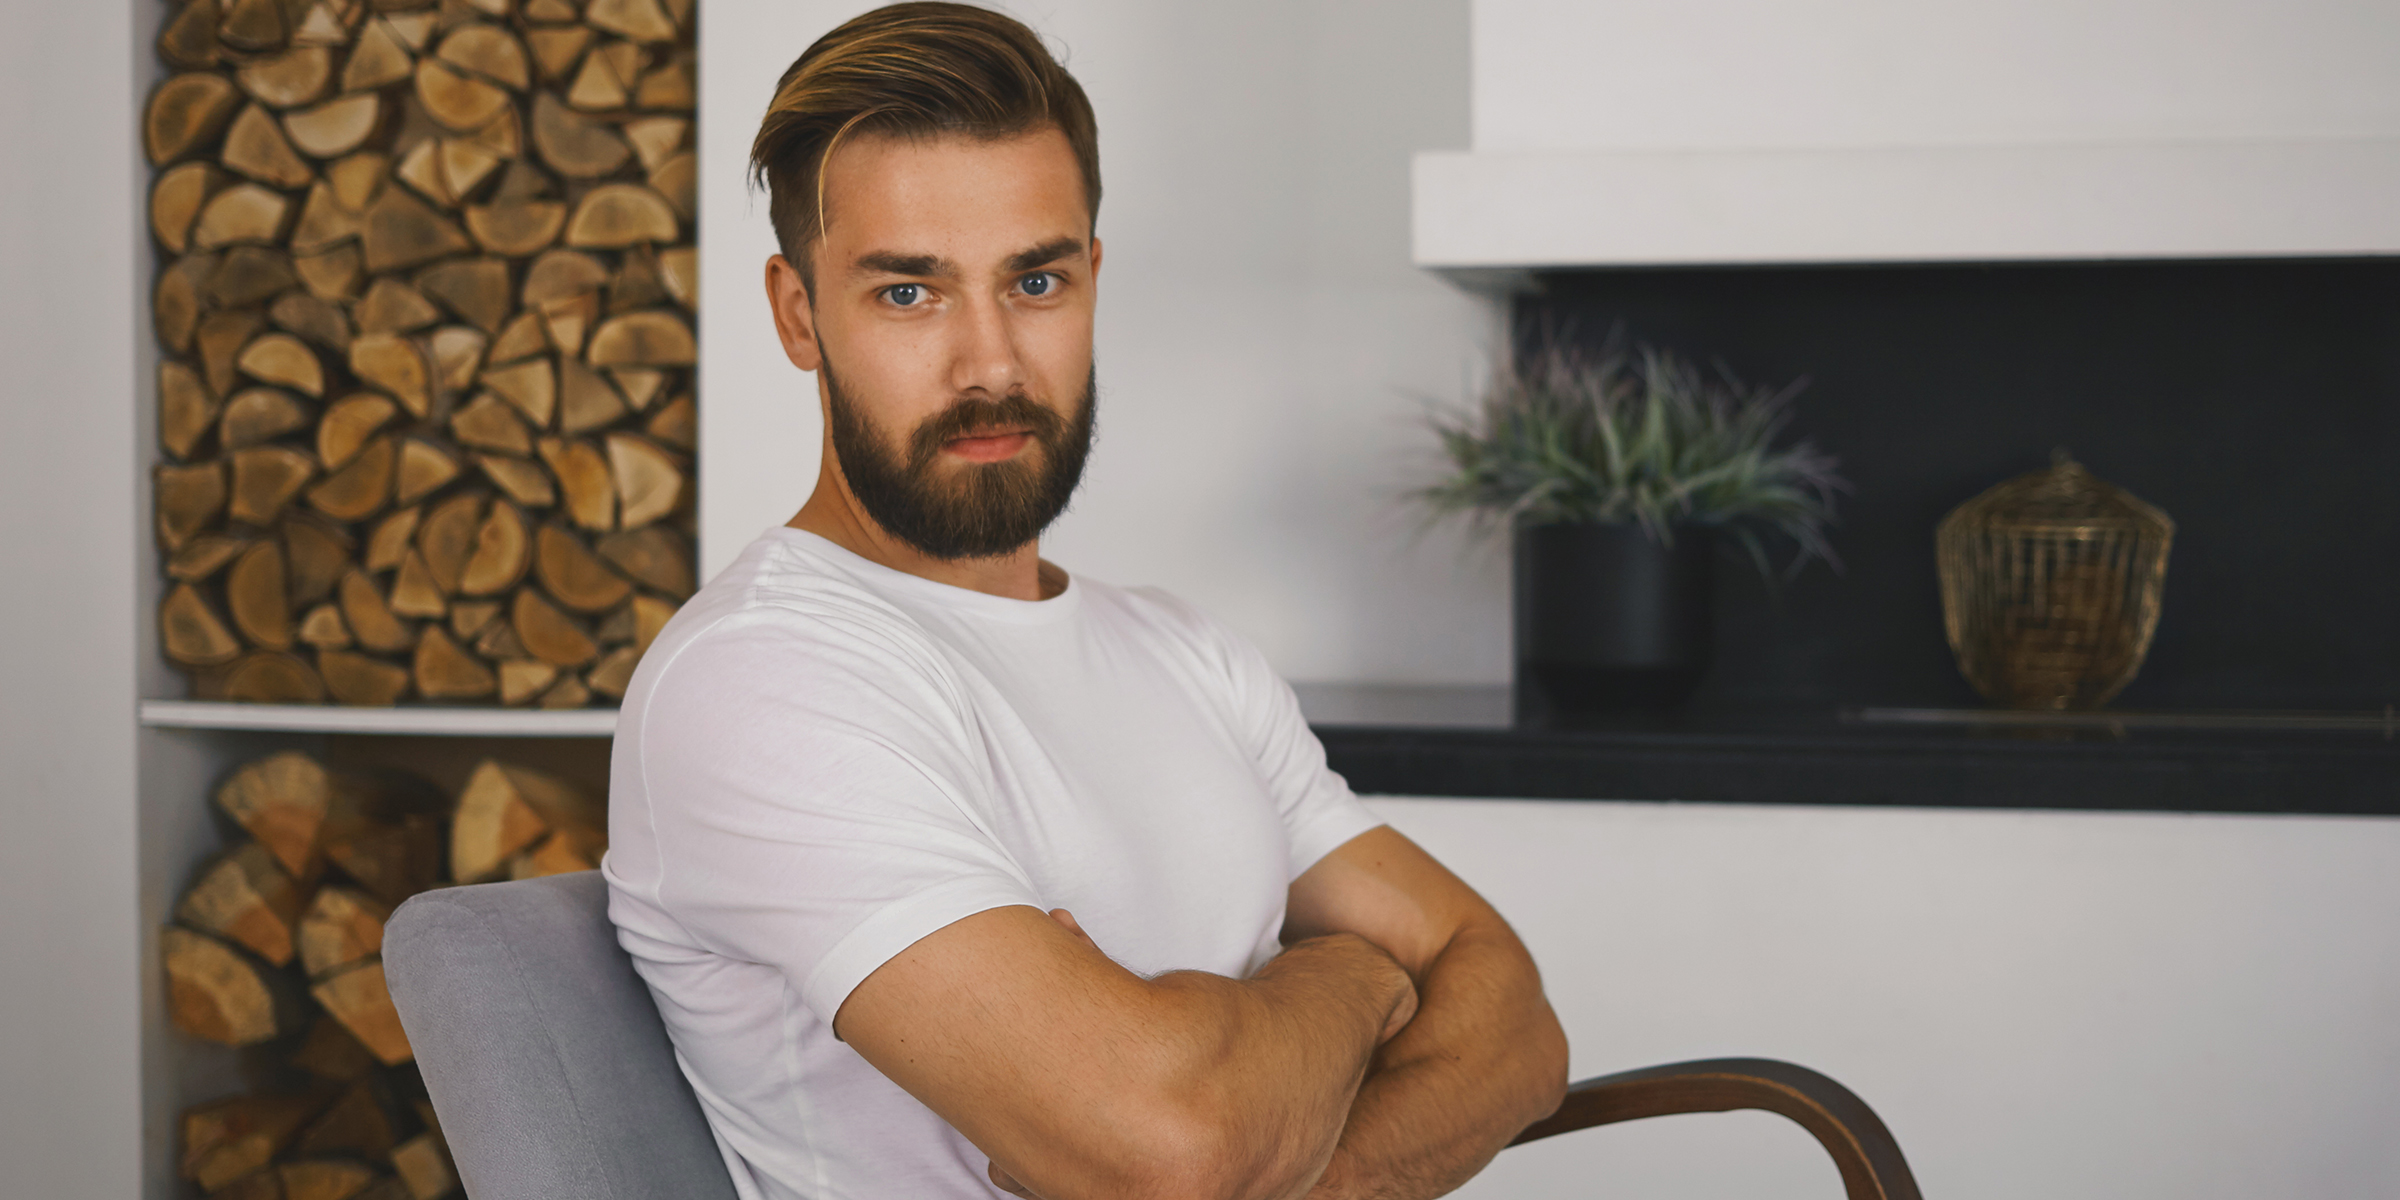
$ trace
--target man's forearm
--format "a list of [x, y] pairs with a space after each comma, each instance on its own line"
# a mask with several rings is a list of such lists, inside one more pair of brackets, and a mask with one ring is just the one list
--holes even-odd
[[1462, 930], [1419, 977], [1419, 1010], [1410, 1024], [1381, 1048], [1352, 1105], [1339, 1145], [1311, 1200], [1418, 1200], [1446, 1194], [1474, 1175], [1526, 1125], [1556, 1109], [1565, 1085], [1565, 1041], [1530, 960], [1506, 926]]

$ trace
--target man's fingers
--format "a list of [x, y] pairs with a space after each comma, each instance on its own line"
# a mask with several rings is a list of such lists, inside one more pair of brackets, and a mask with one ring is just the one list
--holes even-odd
[[994, 1162], [989, 1162], [987, 1166], [987, 1174], [994, 1185], [1004, 1192], [1030, 1200], [1038, 1200], [1034, 1195]]
[[1050, 910], [1049, 915], [1066, 929], [1097, 949], [1096, 943], [1080, 926], [1070, 911], [1063, 908]]

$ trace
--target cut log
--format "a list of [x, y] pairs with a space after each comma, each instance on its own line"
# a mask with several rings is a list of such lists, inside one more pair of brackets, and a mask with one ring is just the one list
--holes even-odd
[[181, 1153], [178, 1165], [181, 1177], [197, 1181], [205, 1190], [214, 1191], [272, 1161], [322, 1106], [322, 1100], [310, 1095], [251, 1094], [205, 1103], [184, 1110], [180, 1117]]
[[170, 551], [178, 549], [212, 523], [225, 506], [227, 495], [224, 469], [221, 463], [210, 462], [181, 466], [163, 465], [154, 469], [153, 482], [157, 533], [161, 546]]
[[437, 886], [445, 860], [445, 818], [421, 811], [402, 814], [397, 820], [360, 823], [327, 840], [326, 853], [338, 867], [369, 894], [388, 907], [395, 907], [407, 898]]
[[345, 157], [329, 166], [325, 173], [335, 201], [348, 211], [363, 215], [384, 188], [389, 176], [390, 160], [388, 156], [376, 151], [363, 151]]
[[[545, 164], [571, 179], [593, 179], [613, 174], [633, 156], [630, 147], [606, 124], [576, 112], [548, 91], [537, 91], [533, 97], [532, 142]], [[168, 160], [153, 154], [154, 163]]]
[[560, 604], [580, 612], [599, 613], [616, 606], [630, 594], [633, 586], [603, 563], [578, 537], [558, 526], [545, 525], [536, 538], [536, 570], [543, 585]]
[[347, 316], [341, 307], [305, 291], [291, 291], [278, 298], [270, 310], [270, 318], [278, 326], [323, 349], [339, 355], [345, 355], [355, 334]]
[[369, 91], [347, 94], [314, 106], [290, 111], [284, 118], [285, 129], [294, 144], [305, 153], [320, 159], [339, 157], [359, 148], [374, 133], [382, 115], [381, 101], [376, 93]]
[[495, 595], [515, 586], [524, 576], [532, 556], [525, 518], [513, 504], [496, 503], [478, 531], [473, 554], [460, 577], [457, 591], [469, 595]]
[[241, 371], [262, 382], [290, 388], [312, 397], [322, 397], [324, 390], [324, 370], [316, 354], [297, 338], [285, 333], [269, 333], [253, 340], [238, 356], [236, 364]]
[[149, 215], [153, 233], [165, 250], [180, 255], [186, 251], [194, 222], [207, 201], [227, 180], [214, 164], [202, 161], [183, 163], [161, 172], [152, 188]]
[[[594, 53], [586, 57], [566, 93], [567, 102], [576, 109], [588, 111], [611, 111], [623, 109], [631, 98], [633, 84], [638, 81], [638, 75], [630, 81], [620, 75], [608, 54]], [[631, 43], [617, 43], [629, 47]]]
[[679, 535], [662, 526], [652, 525], [637, 529], [608, 535], [598, 539], [597, 550], [604, 559], [642, 585], [680, 600], [691, 595], [696, 587], [691, 548]]
[[168, 982], [167, 1006], [173, 1027], [190, 1036], [230, 1046], [246, 1046], [268, 1041], [294, 1028], [298, 1008], [290, 999], [279, 975], [223, 941], [193, 931], [170, 928], [162, 932], [161, 945]]
[[276, 108], [288, 108], [312, 102], [322, 97], [332, 81], [333, 56], [322, 46], [299, 45], [276, 54], [253, 60], [239, 68], [237, 79], [242, 88], [258, 101]]
[[520, 456], [532, 453], [532, 436], [512, 405], [490, 392], [482, 392], [468, 404], [455, 411], [450, 422], [453, 437], [463, 445]]
[[346, 91], [359, 92], [369, 91], [408, 78], [414, 63], [413, 55], [389, 22], [381, 18], [373, 18], [366, 22], [344, 69], [342, 85]]
[[205, 533], [195, 538], [170, 557], [167, 566], [168, 576], [182, 582], [195, 583], [208, 579], [231, 562], [252, 543], [250, 539]]
[[[216, 265], [212, 255], [184, 259], [160, 272], [153, 293], [154, 328], [160, 342], [169, 352], [182, 353], [189, 351], [202, 315], [201, 286]], [[538, 323], [538, 318], [528, 313], [524, 320]]]
[[317, 871], [317, 840], [337, 787], [334, 777], [312, 757], [299, 751], [285, 751], [246, 763], [220, 784], [213, 797], [217, 807], [274, 856], [278, 864], [298, 881], [313, 881]]
[[399, 480], [394, 502], [405, 505], [414, 502], [456, 478], [463, 468], [455, 458], [438, 446], [417, 438], [406, 438], [401, 443], [399, 457]]
[[267, 441], [310, 425], [310, 414], [306, 407], [288, 393], [276, 388], [252, 387], [237, 393], [225, 406], [219, 425], [219, 446], [226, 450], [240, 449]]
[[170, 66], [184, 70], [199, 70], [217, 65], [224, 54], [216, 31], [222, 16], [217, 0], [190, 0], [179, 13], [167, 22], [157, 42], [159, 57]]
[[629, 603], [609, 612], [595, 627], [595, 637], [605, 648], [632, 642], [636, 633], [632, 608]]
[[676, 210], [667, 199], [652, 189], [637, 184], [611, 183], [592, 189], [576, 207], [567, 224], [564, 237], [568, 246], [583, 248], [621, 249], [642, 243], [674, 242], [680, 231]]
[[687, 324], [665, 309], [622, 314], [607, 321], [593, 334], [588, 360], [596, 367], [629, 366], [673, 367], [695, 365], [697, 345]]
[[594, 256], [569, 249], [555, 249], [542, 254], [528, 269], [519, 296], [524, 307], [536, 309], [555, 301], [577, 298], [601, 290], [611, 278], [608, 268]]
[[363, 562], [369, 571], [380, 571], [396, 568], [413, 542], [414, 534], [422, 515], [421, 508], [411, 507], [393, 513], [378, 525], [370, 536]]
[[363, 264], [359, 248], [354, 244], [344, 244], [320, 253], [297, 255], [293, 261], [295, 273], [312, 294], [327, 300], [341, 300], [354, 296], [364, 276]]
[[217, 406], [198, 372], [185, 363], [165, 359], [160, 363], [158, 382], [160, 408], [159, 429], [162, 446], [176, 458], [191, 458], [213, 425], [217, 414]]
[[641, 42], [673, 42], [678, 36], [677, 28], [656, 0], [591, 0], [584, 13], [584, 20], [598, 29]]
[[550, 476], [537, 464], [530, 461], [480, 452], [474, 458], [489, 479], [513, 500], [524, 507], [545, 508], [556, 504], [556, 495]]
[[366, 268], [373, 273], [404, 269], [441, 258], [467, 253], [474, 249], [474, 243], [458, 227], [404, 189], [386, 188], [366, 211], [361, 242]]
[[424, 560], [425, 568], [437, 588], [445, 595], [455, 592], [467, 561], [472, 553], [487, 497], [480, 492], [468, 491], [450, 497], [431, 507], [417, 533], [416, 544]]
[[441, 320], [441, 311], [415, 289], [395, 278], [383, 277], [375, 280], [355, 309], [358, 332], [366, 335], [410, 333], [430, 326]]
[[192, 231], [191, 242], [195, 249], [208, 251], [239, 243], [268, 244], [280, 240], [286, 218], [291, 212], [290, 202], [280, 194], [253, 183], [241, 183], [229, 187], [213, 196], [204, 207]]
[[443, 39], [436, 56], [447, 64], [509, 88], [522, 91], [531, 85], [530, 71], [525, 48], [506, 30], [495, 25], [476, 23], [458, 26]]
[[616, 384], [628, 407], [637, 412], [644, 410], [664, 392], [669, 377], [667, 372], [648, 368], [614, 368], [609, 371], [609, 376]]
[[446, 128], [459, 133], [469, 133], [484, 127], [510, 105], [510, 97], [504, 89], [468, 75], [437, 59], [420, 59], [414, 72], [416, 98], [430, 117]]
[[390, 914], [389, 908], [376, 899], [348, 888], [331, 885], [319, 888], [297, 925], [297, 950], [307, 975], [317, 979], [380, 954], [384, 925]]
[[418, 286], [460, 318], [487, 332], [495, 332], [510, 312], [509, 294], [510, 286], [508, 265], [499, 259], [483, 258], [438, 264], [419, 273], [416, 278]]
[[414, 678], [418, 692], [429, 700], [476, 699], [491, 695], [496, 689], [496, 679], [489, 667], [460, 647], [441, 628], [428, 626], [420, 635], [414, 661]]
[[698, 261], [696, 248], [689, 245], [661, 251], [659, 255], [662, 280], [670, 294], [688, 311], [697, 311]]
[[510, 162], [492, 196], [493, 201], [555, 198], [558, 191], [556, 182], [544, 170], [521, 158]]
[[264, 106], [254, 103], [245, 108], [230, 124], [219, 159], [227, 169], [269, 186], [285, 189], [298, 188], [314, 180], [314, 171], [293, 149], [282, 133], [276, 121]]
[[517, 591], [512, 606], [512, 624], [517, 637], [532, 656], [564, 668], [579, 668], [598, 656], [599, 647], [582, 627], [534, 589], [527, 588]]
[[326, 648], [318, 654], [318, 671], [334, 701], [345, 705], [383, 707], [391, 706], [406, 694], [410, 681], [410, 673], [402, 667], [342, 649]]
[[497, 158], [514, 160], [523, 154], [523, 136], [522, 123], [514, 104], [506, 107], [487, 125], [471, 134], [468, 140]]
[[245, 842], [212, 863], [178, 905], [174, 918], [184, 925], [240, 945], [272, 965], [281, 967], [293, 960], [296, 932], [303, 909], [303, 898], [296, 883], [257, 842]]
[[645, 432], [655, 440], [689, 453], [697, 450], [697, 434], [696, 411], [692, 395], [686, 393], [660, 410], [645, 426]]
[[339, 1022], [327, 1015], [320, 1014], [312, 1022], [299, 1047], [290, 1058], [291, 1065], [319, 1078], [344, 1083], [351, 1082], [373, 1073], [378, 1066], [373, 1057]]
[[414, 1057], [389, 995], [380, 960], [345, 970], [317, 983], [310, 991], [317, 1001], [386, 1066], [396, 1066]]
[[680, 217], [687, 221], [697, 219], [697, 155], [687, 151], [670, 159], [648, 175], [648, 185], [669, 203]]
[[560, 429], [569, 435], [585, 433], [614, 423], [627, 415], [627, 406], [611, 382], [576, 359], [563, 356], [560, 363], [561, 401], [559, 416]]
[[633, 646], [627, 645], [610, 652], [585, 675], [586, 684], [594, 691], [614, 699], [621, 699], [625, 694], [641, 655]]
[[587, 442], [555, 438], [542, 438], [538, 447], [540, 455], [558, 481], [564, 500], [566, 515], [582, 528], [603, 531], [614, 528], [616, 505], [615, 487], [605, 459], [599, 451]]
[[556, 380], [551, 364], [548, 359], [531, 359], [506, 366], [488, 369], [482, 375], [482, 384], [507, 402], [538, 428], [549, 424], [556, 405]]
[[622, 130], [645, 171], [654, 171], [683, 146], [691, 122], [679, 117], [650, 117], [629, 122]]
[[199, 71], [172, 76], [154, 89], [146, 105], [144, 119], [145, 148], [152, 166], [162, 166], [192, 154], [211, 142], [237, 112], [243, 98], [232, 81], [215, 72]]
[[576, 709], [586, 707], [591, 702], [591, 693], [579, 677], [570, 674], [563, 678], [540, 698], [538, 706], [545, 709]]
[[646, 74], [637, 89], [635, 100], [638, 107], [650, 110], [691, 111], [696, 105], [696, 86], [693, 65], [688, 56], [681, 54]]
[[354, 1200], [367, 1190], [378, 1178], [370, 1168], [361, 1163], [345, 1159], [327, 1158], [280, 1163], [275, 1168], [282, 1191], [282, 1200]]
[[494, 364], [512, 363], [549, 350], [547, 336], [537, 313], [521, 312], [505, 325], [494, 340], [486, 360]]
[[581, 15], [569, 0], [526, 0], [524, 14], [527, 21], [542, 22], [572, 22], [580, 20]]
[[317, 427], [316, 442], [319, 458], [327, 468], [337, 470], [351, 462], [379, 431], [399, 414], [399, 406], [389, 398], [374, 392], [359, 392], [340, 398], [328, 406]]
[[559, 827], [591, 827], [606, 819], [603, 812], [567, 784], [540, 773], [487, 760], [477, 767], [462, 789], [452, 826], [451, 865], [454, 880], [472, 882], [498, 877], [506, 870], [507, 860]]
[[631, 601], [635, 627], [634, 647], [638, 653], [645, 653], [677, 610], [677, 605], [651, 596], [637, 594]]
[[[312, 608], [300, 621], [298, 640], [320, 650], [346, 650], [353, 642], [336, 604], [326, 603]], [[340, 700], [342, 692], [331, 677], [321, 655], [317, 666], [321, 677], [325, 677], [329, 689]]]
[[674, 512], [683, 497], [684, 475], [682, 465], [672, 453], [636, 434], [609, 434], [606, 440], [607, 452], [619, 496], [621, 525], [629, 529], [648, 524]]
[[225, 672], [221, 686], [224, 700], [268, 704], [320, 704], [326, 699], [323, 681], [305, 661], [286, 653], [261, 651], [246, 655]]
[[231, 455], [232, 481], [227, 511], [231, 519], [261, 526], [271, 525], [315, 473], [315, 461], [310, 454], [284, 446], [268, 445], [235, 450]]
[[347, 1153], [371, 1161], [385, 1159], [400, 1142], [395, 1118], [397, 1105], [382, 1081], [371, 1076], [356, 1081], [293, 1141], [286, 1153], [291, 1156], [309, 1158]]
[[502, 703], [508, 705], [524, 705], [535, 701], [558, 677], [559, 669], [551, 664], [532, 659], [511, 659], [498, 663], [499, 693]]
[[561, 829], [553, 832], [511, 860], [508, 873], [512, 879], [527, 879], [594, 869], [605, 850], [605, 841], [592, 831], [581, 829]]
[[306, 11], [299, 26], [295, 29], [292, 39], [295, 44], [332, 47], [349, 44], [350, 30], [343, 17], [337, 13], [334, 6], [341, 0], [320, 0]]
[[427, 1131], [407, 1140], [393, 1150], [390, 1160], [413, 1200], [439, 1200], [457, 1190], [459, 1181], [447, 1149], [437, 1134]]
[[275, 649], [288, 649], [293, 643], [293, 625], [289, 599], [285, 555], [279, 542], [269, 539], [255, 542], [235, 564], [228, 577], [226, 587], [227, 608], [237, 628], [252, 645]]
[[349, 356], [350, 369], [361, 381], [378, 388], [395, 398], [410, 414], [422, 420], [429, 416], [432, 402], [431, 373], [421, 349], [414, 341], [393, 334], [363, 334], [353, 341]]
[[355, 570], [346, 575], [336, 591], [345, 620], [361, 646], [369, 650], [389, 653], [407, 650], [414, 646], [415, 636], [413, 630], [394, 615], [384, 599], [364, 572]]
[[560, 28], [530, 28], [524, 36], [543, 82], [554, 82], [565, 79], [574, 68], [593, 38], [593, 31], [586, 26], [576, 25]]
[[288, 256], [278, 249], [269, 246], [245, 244], [233, 247], [222, 256], [202, 287], [202, 300], [219, 308], [246, 308], [262, 304], [296, 282]]
[[280, 0], [225, 0], [225, 14], [218, 34], [226, 45], [242, 50], [255, 51], [271, 50], [281, 46], [289, 36], [286, 5]]
[[210, 313], [200, 320], [193, 343], [200, 359], [204, 379], [215, 396], [226, 396], [234, 386], [239, 353], [264, 325], [256, 313], [245, 311]]
[[482, 364], [484, 352], [489, 340], [482, 331], [462, 326], [445, 326], [434, 333], [430, 340], [438, 379], [445, 390], [454, 393], [466, 390], [473, 382], [475, 374]]
[[[396, 455], [393, 439], [376, 435], [353, 451], [349, 460], [308, 491], [308, 503], [317, 510], [339, 521], [354, 522], [371, 518], [391, 501]], [[326, 438], [330, 417], [319, 425], [320, 438]], [[368, 414], [356, 414], [356, 419], [363, 421]], [[343, 403], [363, 397], [349, 397]]]
[[500, 661], [526, 657], [529, 653], [516, 635], [512, 620], [495, 620], [487, 623], [476, 637], [474, 647], [477, 654], [486, 659]]
[[484, 140], [445, 138], [439, 141], [438, 156], [441, 172], [451, 195], [464, 201], [503, 163], [504, 154]]
[[599, 297], [595, 292], [549, 301], [538, 307], [549, 341], [563, 358], [574, 358], [582, 353], [586, 334], [599, 314]]
[[[450, 613], [450, 627], [453, 635], [462, 640], [470, 639], [483, 630], [504, 608], [499, 601], [462, 600], [453, 604]], [[476, 569], [471, 565], [468, 575], [473, 577]], [[498, 514], [496, 510], [494, 516], [488, 519], [497, 519]], [[482, 542], [479, 536], [479, 554]], [[462, 579], [462, 589], [467, 584]]]
[[655, 254], [647, 244], [628, 250], [623, 257], [623, 264], [608, 285], [608, 312], [613, 315], [631, 310], [656, 306], [670, 299], [661, 279]]
[[426, 0], [377, 0], [377, 7], [387, 12], [387, 19], [405, 46], [413, 52], [421, 53], [427, 48], [432, 34], [441, 22], [438, 13], [422, 11], [403, 11], [410, 9], [426, 9], [434, 6]]
[[239, 657], [243, 648], [225, 623], [190, 583], [176, 586], [162, 604], [160, 614], [163, 652], [173, 661], [189, 666], [202, 667], [220, 666]]
[[445, 208], [456, 206], [459, 197], [442, 168], [439, 157], [440, 139], [429, 137], [419, 142], [402, 157], [394, 173], [424, 197]]
[[534, 253], [554, 242], [565, 224], [567, 210], [564, 204], [549, 200], [526, 199], [500, 201], [489, 205], [469, 206], [464, 210], [465, 224], [476, 243], [489, 253], [519, 258]]
[[[425, 567], [421, 553], [412, 550], [404, 559], [395, 576], [387, 602], [394, 613], [407, 617], [438, 619], [446, 614], [447, 600]], [[419, 639], [419, 651], [423, 654], [423, 638]]]
[[347, 570], [355, 548], [355, 541], [345, 529], [302, 510], [293, 510], [283, 521], [281, 531], [287, 569], [290, 601], [296, 606], [313, 604], [330, 596], [341, 575]]
[[247, 1174], [224, 1183], [216, 1189], [208, 1193], [209, 1200], [288, 1200], [282, 1193], [280, 1177], [272, 1166], [257, 1168]]

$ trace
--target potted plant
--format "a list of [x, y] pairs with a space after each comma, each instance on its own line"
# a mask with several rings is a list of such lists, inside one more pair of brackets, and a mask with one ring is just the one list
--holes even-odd
[[1665, 351], [1611, 342], [1599, 352], [1580, 352], [1555, 340], [1518, 367], [1502, 371], [1474, 410], [1432, 420], [1450, 465], [1448, 476], [1416, 493], [1438, 516], [1462, 515], [1513, 538], [1515, 645], [1521, 698], [1562, 712], [1669, 708], [1688, 700], [1709, 668], [1713, 646], [1714, 565], [1721, 544], [1739, 545], [1771, 583], [1775, 577], [1763, 534], [1780, 534], [1797, 547], [1787, 575], [1817, 557], [1839, 566], [1824, 536], [1837, 491], [1848, 490], [1832, 459], [1804, 440], [1779, 445], [1799, 383], [1775, 390], [1747, 387], [1721, 368], [1712, 375]]

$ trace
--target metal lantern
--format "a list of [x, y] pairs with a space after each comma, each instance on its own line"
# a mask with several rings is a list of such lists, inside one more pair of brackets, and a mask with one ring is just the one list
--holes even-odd
[[1965, 677], [1988, 701], [2023, 710], [2097, 709], [2136, 675], [2156, 630], [2173, 522], [2156, 508], [2095, 477], [2061, 450], [2050, 469], [2007, 481], [1958, 506], [1937, 527], [1937, 552], [1947, 635]]

